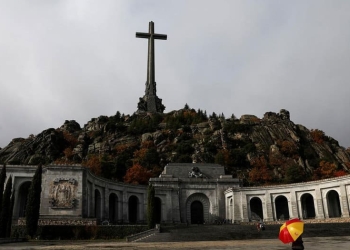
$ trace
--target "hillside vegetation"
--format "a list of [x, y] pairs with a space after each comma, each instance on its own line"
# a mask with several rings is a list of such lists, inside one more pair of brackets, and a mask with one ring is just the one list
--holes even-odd
[[58, 129], [52, 128], [45, 130], [36, 136], [32, 135], [27, 138], [17, 138], [12, 140], [10, 144], [0, 150], [0, 164], [11, 164], [34, 165], [41, 163], [46, 164], [82, 164], [89, 167], [91, 171], [97, 175], [114, 180], [138, 184], [146, 184], [150, 177], [158, 176], [166, 164], [171, 162], [192, 163], [217, 163], [224, 166], [226, 173], [241, 179], [245, 186], [291, 183], [334, 177], [348, 174], [350, 167], [350, 150], [340, 146], [336, 140], [326, 135], [323, 131], [316, 129], [309, 130], [304, 126], [292, 123], [288, 110], [282, 110], [278, 113], [268, 112], [261, 119], [253, 115], [243, 115], [239, 120], [233, 115], [229, 118], [215, 114], [207, 115], [205, 111], [190, 109], [187, 104], [183, 109], [164, 114], [152, 113], [144, 113], [131, 115], [125, 115], [118, 112], [112, 117], [102, 116], [92, 119], [82, 128], [75, 120], [67, 121]]

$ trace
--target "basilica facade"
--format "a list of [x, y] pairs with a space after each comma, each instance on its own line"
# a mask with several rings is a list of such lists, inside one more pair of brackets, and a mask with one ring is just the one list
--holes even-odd
[[[204, 164], [172, 163], [165, 166], [164, 170], [158, 178], [151, 178], [149, 182], [155, 187], [155, 206], [158, 223], [213, 223], [225, 219], [233, 223], [245, 222], [262, 220], [267, 221], [274, 221], [297, 217], [304, 219], [320, 219], [338, 217], [349, 217], [350, 191], [350, 177], [346, 176], [316, 181], [295, 184], [254, 187], [242, 187], [238, 179], [224, 174], [224, 167], [216, 164]], [[55, 224], [59, 225], [76, 224], [114, 224], [145, 223], [147, 206], [147, 186], [127, 184], [104, 179], [94, 175], [85, 167], [78, 165], [49, 165], [43, 167], [41, 202], [40, 211], [40, 224]], [[24, 220], [26, 201], [30, 184], [37, 166], [15, 166], [7, 165], [7, 178], [13, 178], [13, 189], [15, 193], [15, 203], [13, 215], [14, 223], [22, 224]]]

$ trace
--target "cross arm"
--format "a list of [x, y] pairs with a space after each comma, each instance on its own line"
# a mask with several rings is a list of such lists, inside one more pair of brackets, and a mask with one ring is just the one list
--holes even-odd
[[136, 32], [136, 37], [139, 38], [149, 38], [150, 36], [150, 34], [148, 33]]
[[153, 35], [154, 39], [167, 40], [167, 35], [163, 34], [155, 34]]

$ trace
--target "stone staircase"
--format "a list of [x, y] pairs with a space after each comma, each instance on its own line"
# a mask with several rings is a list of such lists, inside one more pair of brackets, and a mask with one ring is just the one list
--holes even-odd
[[[253, 239], [278, 239], [279, 230], [281, 225], [277, 224], [266, 225], [266, 230], [258, 232], [254, 224], [249, 224], [241, 225], [235, 224], [213, 225], [190, 225], [188, 226], [180, 224], [182, 225], [166, 226], [162, 226], [161, 233], [157, 232], [144, 238], [137, 240], [140, 242], [170, 242], [193, 241], [217, 241], [230, 240]], [[305, 223], [303, 237], [350, 236], [350, 223]]]

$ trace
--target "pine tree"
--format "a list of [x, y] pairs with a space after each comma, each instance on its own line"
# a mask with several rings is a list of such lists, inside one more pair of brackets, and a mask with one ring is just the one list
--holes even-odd
[[147, 217], [148, 227], [153, 229], [155, 226], [155, 190], [152, 184], [151, 183], [148, 187], [148, 195], [147, 212]]
[[10, 207], [11, 207], [10, 202], [12, 186], [12, 179], [11, 175], [8, 179], [3, 197], [2, 212], [1, 210], [0, 221], [0, 237], [2, 238], [6, 237], [7, 228], [7, 224], [9, 219], [9, 215]]
[[28, 198], [26, 209], [26, 226], [28, 235], [29, 235], [32, 239], [35, 234], [38, 226], [39, 215], [40, 209], [41, 184], [42, 180], [42, 167], [43, 166], [39, 165], [35, 173], [31, 184], [29, 189]]
[[13, 190], [12, 193], [10, 204], [9, 215], [6, 232], [6, 237], [10, 237], [11, 235], [12, 223], [13, 213], [15, 198], [15, 190]]
[[0, 198], [0, 213], [1, 215], [2, 206], [2, 202], [4, 187], [6, 176], [6, 165], [3, 165], [3, 167], [0, 174], [0, 195], [1, 193]]

